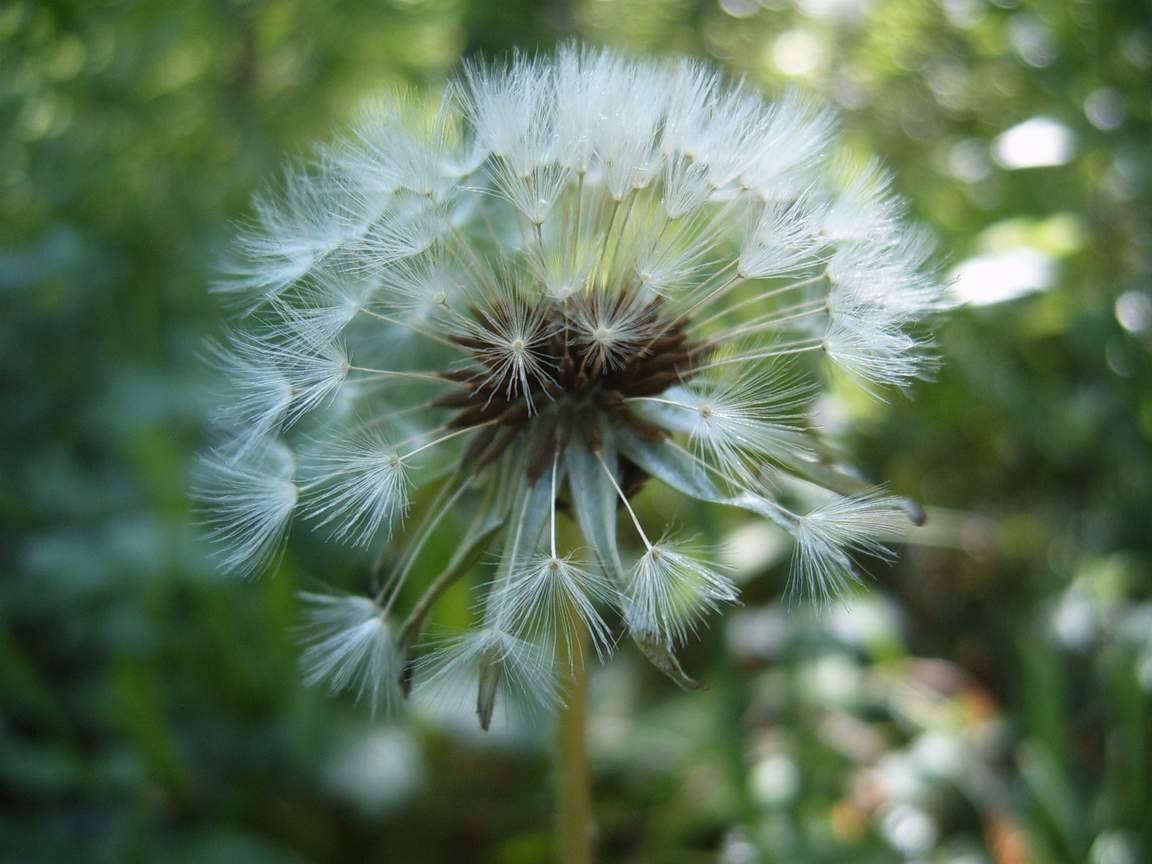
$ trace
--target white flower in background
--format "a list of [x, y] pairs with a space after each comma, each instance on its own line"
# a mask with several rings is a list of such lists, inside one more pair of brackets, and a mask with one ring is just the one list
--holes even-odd
[[[219, 285], [245, 313], [235, 336], [215, 351], [232, 392], [218, 412], [224, 442], [207, 457], [201, 492], [225, 568], [248, 575], [271, 564], [295, 515], [339, 543], [384, 546], [384, 588], [373, 598], [304, 596], [310, 610], [307, 676], [386, 708], [402, 690], [470, 674], [481, 689], [477, 706], [485, 725], [505, 689], [555, 701], [557, 666], [579, 661], [582, 632], [604, 654], [617, 621], [655, 664], [685, 687], [695, 686], [672, 653], [712, 611], [738, 598], [727, 575], [661, 526], [646, 526], [630, 501], [650, 477], [685, 495], [765, 516], [795, 537], [794, 588], [827, 599], [855, 575], [854, 554], [878, 555], [914, 509], [837, 471], [808, 419], [822, 364], [839, 366], [869, 387], [906, 384], [929, 366], [917, 322], [946, 305], [925, 233], [907, 225], [886, 175], [873, 163], [852, 171], [836, 152], [832, 117], [793, 93], [773, 102], [698, 62], [637, 62], [606, 51], [568, 46], [553, 61], [517, 55], [505, 64], [471, 64], [431, 113], [400, 103], [374, 113], [307, 167], [288, 174], [282, 204], [260, 199], [257, 223], [239, 242], [237, 263]], [[423, 620], [444, 589], [483, 563], [485, 550], [498, 551], [473, 631], [417, 658]], [[427, 540], [448, 517], [470, 521], [442, 573], [425, 569]], [[557, 545], [557, 509], [572, 514], [583, 534], [583, 552]], [[829, 490], [833, 499], [808, 513], [789, 494], [804, 484]], [[393, 531], [424, 484], [437, 487], [405, 531]], [[617, 537], [620, 510], [627, 514], [629, 543]]]

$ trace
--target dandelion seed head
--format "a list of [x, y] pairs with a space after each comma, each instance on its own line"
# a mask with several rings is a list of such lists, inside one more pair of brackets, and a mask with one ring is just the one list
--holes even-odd
[[[580, 45], [566, 45], [552, 57], [515, 54], [505, 61], [469, 63], [436, 104], [390, 97], [258, 201], [218, 287], [242, 313], [235, 332], [210, 352], [228, 386], [216, 416], [220, 442], [201, 465], [207, 529], [227, 568], [251, 576], [272, 563], [295, 516], [337, 545], [377, 548], [382, 581], [374, 598], [307, 599], [307, 675], [386, 709], [391, 703], [376, 678], [386, 672], [419, 689], [466, 677], [478, 691], [476, 709], [486, 725], [500, 700], [556, 704], [558, 668], [580, 656], [585, 638], [603, 656], [615, 643], [610, 625], [619, 620], [647, 656], [684, 687], [694, 686], [671, 652], [738, 594], [713, 557], [671, 539], [630, 503], [651, 479], [686, 495], [766, 517], [795, 536], [793, 588], [826, 598], [854, 577], [853, 556], [880, 554], [896, 510], [882, 494], [843, 495], [846, 484], [817, 458], [827, 450], [806, 415], [829, 366], [851, 372], [869, 391], [904, 386], [933, 368], [923, 321], [948, 307], [929, 233], [911, 225], [883, 167], [842, 157], [833, 114], [798, 94], [765, 95], [698, 61], [643, 61]], [[478, 628], [430, 650], [417, 649], [425, 618], [446, 588], [475, 570], [487, 570]], [[833, 502], [807, 512], [788, 496], [787, 477], [842, 489]], [[452, 557], [441, 572], [428, 572], [428, 543], [451, 535]], [[568, 513], [579, 532], [558, 530]]]

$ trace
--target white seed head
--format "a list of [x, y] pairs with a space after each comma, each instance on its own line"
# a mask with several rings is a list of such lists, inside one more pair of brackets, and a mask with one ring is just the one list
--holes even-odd
[[[259, 197], [219, 287], [245, 314], [235, 333], [211, 352], [227, 385], [215, 418], [222, 443], [200, 465], [209, 532], [230, 571], [254, 575], [272, 563], [295, 513], [346, 547], [378, 543], [391, 574], [378, 601], [308, 599], [319, 633], [307, 657], [312, 674], [383, 704], [363, 669], [413, 669], [409, 656], [440, 594], [475, 569], [492, 566], [481, 628], [433, 651], [417, 668], [415, 687], [471, 674], [484, 725], [505, 697], [540, 706], [557, 701], [557, 659], [577, 655], [581, 629], [601, 654], [613, 642], [605, 609], [615, 608], [644, 654], [684, 687], [694, 686], [672, 653], [716, 607], [737, 599], [728, 577], [672, 540], [654, 541], [630, 501], [650, 477], [703, 501], [737, 507], [771, 520], [797, 537], [793, 584], [821, 598], [854, 577], [853, 554], [876, 552], [895, 499], [862, 495], [801, 515], [790, 509], [788, 478], [842, 487], [819, 460], [829, 451], [805, 417], [829, 365], [851, 372], [868, 390], [905, 385], [933, 368], [923, 321], [948, 307], [929, 235], [911, 225], [883, 167], [844, 158], [831, 114], [793, 92], [771, 98], [697, 61], [650, 61], [568, 44], [551, 57], [516, 54], [504, 62], [471, 62], [433, 105], [396, 96], [382, 102], [304, 167], [288, 170], [279, 191]], [[428, 543], [455, 530], [458, 545], [440, 573], [429, 572]], [[413, 498], [423, 503], [409, 531], [393, 532]], [[583, 540], [556, 529], [566, 511]], [[571, 556], [581, 543], [594, 567]]]

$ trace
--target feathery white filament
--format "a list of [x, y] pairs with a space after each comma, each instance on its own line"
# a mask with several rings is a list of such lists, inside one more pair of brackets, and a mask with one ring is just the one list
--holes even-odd
[[400, 694], [398, 683], [402, 665], [392, 631], [379, 607], [368, 598], [357, 596], [340, 596], [303, 592], [299, 596], [305, 607], [301, 637], [306, 647], [300, 659], [308, 686], [326, 683], [331, 694], [352, 691], [357, 701], [366, 701], [373, 716], [380, 711], [390, 711], [399, 704]]
[[796, 544], [791, 577], [791, 589], [825, 602], [843, 591], [848, 582], [858, 579], [852, 555], [859, 553], [885, 558], [890, 555], [883, 542], [900, 537], [907, 531], [907, 519], [901, 499], [873, 490], [849, 496], [839, 497], [797, 518], [794, 534]]
[[553, 145], [552, 127], [553, 105], [555, 97], [550, 70], [545, 64], [517, 53], [506, 68], [499, 69], [479, 64], [467, 64], [460, 88], [464, 109], [479, 139], [492, 153], [508, 162], [512, 170], [522, 177], [528, 175], [550, 156]]
[[372, 291], [372, 283], [343, 269], [328, 268], [319, 271], [270, 302], [271, 316], [263, 316], [272, 341], [305, 348], [309, 345], [333, 344], [358, 314]]
[[446, 168], [454, 158], [467, 163], [462, 154], [454, 153], [449, 142], [453, 117], [443, 109], [430, 118], [421, 106], [402, 96], [392, 96], [369, 107], [344, 141], [326, 151], [325, 157], [340, 170], [349, 189], [363, 189], [375, 194], [378, 204], [374, 215], [381, 216], [391, 196], [405, 192], [424, 199], [437, 199], [449, 184]]
[[218, 363], [235, 391], [222, 411], [221, 418], [232, 431], [246, 438], [270, 435], [292, 426], [305, 415], [327, 404], [343, 385], [348, 371], [347, 358], [339, 344], [319, 342], [313, 333], [303, 332], [297, 340], [286, 342], [249, 332], [239, 332], [233, 335], [227, 347], [213, 349]]
[[387, 440], [377, 434], [365, 431], [344, 438], [326, 442], [312, 454], [311, 467], [315, 478], [305, 488], [304, 512], [316, 522], [318, 527], [329, 529], [333, 538], [359, 545], [366, 545], [382, 527], [389, 528], [407, 512], [409, 482], [403, 458]]
[[741, 478], [746, 485], [757, 486], [760, 470], [766, 461], [786, 464], [808, 453], [810, 448], [805, 436], [804, 410], [813, 393], [813, 388], [797, 383], [785, 367], [769, 364], [762, 366], [751, 366], [729, 375], [713, 375], [696, 385], [675, 389], [660, 397], [639, 397], [636, 401], [647, 417], [670, 431], [686, 433], [697, 452], [709, 456], [729, 476]]
[[632, 569], [623, 599], [625, 620], [630, 630], [642, 639], [658, 641], [668, 645], [683, 642], [704, 615], [715, 609], [720, 602], [734, 602], [738, 596], [736, 588], [725, 575], [696, 560], [683, 548], [665, 537], [655, 544], [649, 540], [638, 518], [601, 454], [597, 451], [596, 456], [602, 469], [625, 507], [646, 548]]
[[642, 225], [631, 242], [632, 271], [644, 289], [660, 296], [671, 296], [679, 291], [692, 286], [709, 268], [712, 256], [716, 254], [720, 236], [716, 222], [711, 219], [677, 218], [672, 222], [667, 222], [657, 231], [654, 225]]
[[221, 568], [242, 577], [257, 575], [269, 566], [280, 551], [297, 502], [298, 489], [294, 482], [296, 461], [287, 446], [275, 441], [263, 440], [238, 455], [221, 451], [213, 452], [201, 460], [194, 496], [205, 508], [210, 540], [217, 545]]
[[543, 225], [569, 181], [569, 169], [561, 165], [550, 163], [534, 168], [522, 174], [508, 162], [501, 160], [493, 166], [493, 181], [500, 194], [534, 226]]
[[461, 319], [461, 335], [470, 342], [486, 367], [482, 380], [493, 385], [493, 389], [503, 389], [509, 398], [514, 394], [524, 397], [532, 405], [532, 386], [541, 386], [553, 382], [552, 375], [542, 359], [541, 347], [551, 338], [551, 330], [540, 306], [530, 306], [515, 288], [505, 288], [492, 298], [488, 307], [477, 311], [476, 318]]
[[861, 306], [839, 310], [833, 317], [824, 336], [823, 347], [828, 357], [837, 365], [867, 383], [882, 386], [906, 386], [912, 379], [922, 376], [931, 369], [931, 363], [926, 356], [924, 343], [898, 327], [883, 310]]
[[279, 196], [262, 196], [255, 200], [257, 223], [240, 235], [236, 243], [236, 256], [226, 264], [225, 277], [216, 287], [240, 298], [251, 297], [247, 307], [249, 312], [263, 301], [275, 297], [307, 274], [362, 229], [358, 219], [352, 218], [341, 201], [340, 188], [333, 178], [320, 176], [301, 170], [289, 170], [284, 177]]
[[649, 546], [633, 567], [626, 593], [625, 617], [631, 631], [650, 637], [655, 636], [667, 644], [683, 643], [705, 615], [715, 610], [718, 604], [736, 602], [738, 590], [723, 573], [697, 560], [682, 547], [667, 538]]
[[601, 369], [615, 369], [653, 334], [652, 317], [646, 302], [634, 295], [628, 296], [602, 291], [595, 291], [587, 295], [587, 302], [581, 305], [575, 314], [573, 340], [586, 348], [593, 359], [594, 370], [597, 375]]
[[841, 244], [829, 260], [827, 271], [833, 287], [830, 298], [833, 308], [840, 306], [866, 305], [885, 310], [891, 314], [894, 323], [902, 325], [926, 313], [946, 308], [950, 304], [944, 293], [945, 285], [927, 263], [935, 251], [932, 239], [922, 231], [906, 230], [898, 234], [875, 234], [869, 240]]
[[595, 607], [597, 603], [606, 603], [616, 599], [613, 590], [603, 575], [568, 556], [562, 556], [557, 552], [556, 531], [557, 457], [552, 465], [549, 554], [534, 555], [511, 574], [505, 583], [497, 587], [490, 601], [492, 617], [509, 630], [534, 642], [549, 645], [562, 639], [567, 649], [564, 656], [575, 662], [580, 628], [586, 629], [598, 654], [604, 656], [611, 642], [611, 632]]
[[448, 228], [447, 215], [437, 206], [420, 202], [391, 209], [371, 226], [359, 250], [358, 263], [370, 274], [380, 274], [388, 267], [406, 259], [414, 257], [429, 250]]
[[901, 233], [900, 221], [903, 217], [904, 205], [891, 191], [892, 178], [877, 161], [873, 160], [860, 170], [842, 161], [836, 168], [836, 173], [840, 174], [841, 188], [836, 190], [828, 206], [824, 209], [821, 229], [821, 233], [830, 240], [846, 242], [865, 242], [871, 239]]
[[490, 625], [442, 641], [416, 662], [415, 678], [420, 691], [435, 703], [451, 703], [465, 699], [479, 691], [476, 708], [484, 728], [488, 728], [496, 706], [518, 706], [531, 713], [548, 713], [560, 702], [560, 696], [552, 654], [538, 644], [516, 636], [496, 626]]
[[816, 222], [811, 213], [809, 203], [801, 199], [790, 203], [770, 203], [754, 216], [740, 252], [737, 273], [742, 278], [765, 278], [792, 274], [814, 263], [821, 243], [815, 232]]

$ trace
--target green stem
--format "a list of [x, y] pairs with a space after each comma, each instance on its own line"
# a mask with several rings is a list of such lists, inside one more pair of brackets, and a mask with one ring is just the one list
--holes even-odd
[[558, 776], [556, 799], [558, 861], [562, 864], [592, 864], [592, 817], [587, 743], [586, 736], [588, 673], [585, 658], [585, 637], [582, 631], [580, 638], [574, 641], [569, 666], [571, 670], [566, 689], [566, 703], [561, 710], [557, 720], [556, 737], [556, 764]]

